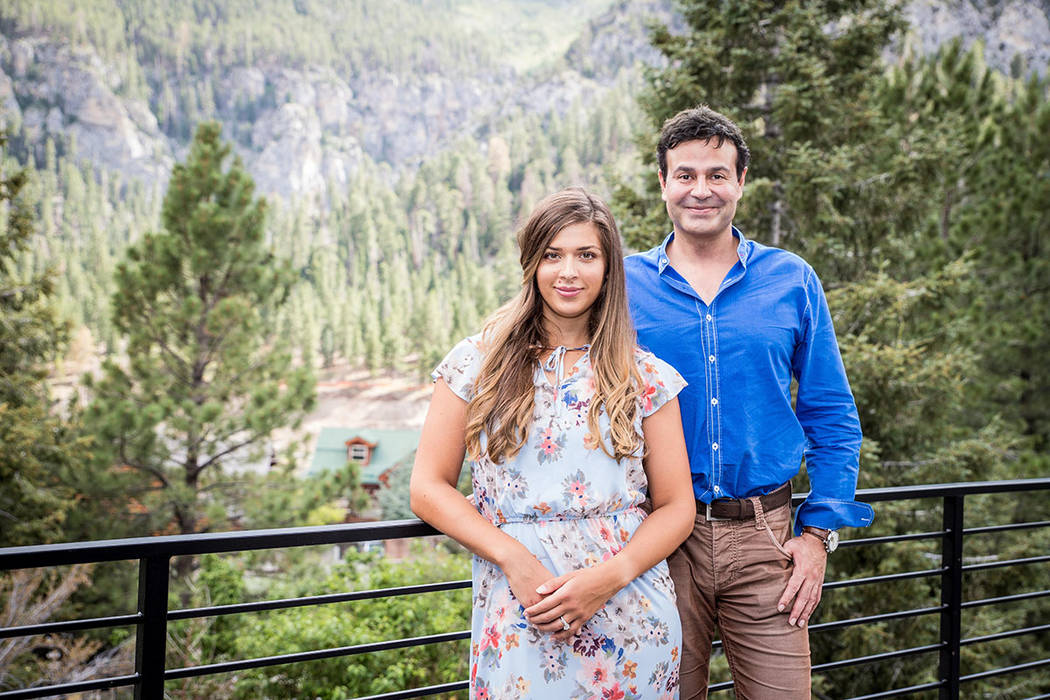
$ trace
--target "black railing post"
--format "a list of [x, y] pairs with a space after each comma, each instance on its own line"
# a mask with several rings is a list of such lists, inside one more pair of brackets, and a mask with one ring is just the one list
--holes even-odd
[[137, 626], [136, 641], [136, 672], [140, 679], [135, 692], [135, 700], [158, 700], [163, 697], [166, 647], [166, 629], [168, 606], [169, 557], [165, 555], [155, 555], [139, 559], [138, 611], [142, 618]]
[[941, 601], [944, 608], [941, 614], [940, 629], [941, 650], [940, 655], [939, 676], [943, 683], [940, 692], [940, 700], [958, 700], [960, 691], [960, 665], [963, 545], [964, 513], [964, 495], [954, 495], [944, 497], [943, 518], [944, 536], [942, 542], [942, 565], [944, 569], [941, 579]]

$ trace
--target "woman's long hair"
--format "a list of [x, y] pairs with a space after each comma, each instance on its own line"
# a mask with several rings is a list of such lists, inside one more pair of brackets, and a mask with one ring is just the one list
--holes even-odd
[[[580, 187], [573, 187], [549, 195], [539, 202], [517, 236], [523, 275], [521, 291], [486, 320], [482, 336], [484, 359], [475, 386], [475, 396], [469, 406], [466, 433], [466, 447], [472, 459], [481, 458], [481, 434], [486, 435], [485, 453], [496, 464], [517, 454], [526, 443], [534, 409], [534, 374], [537, 362], [549, 344], [543, 325], [543, 301], [536, 282], [536, 273], [545, 252], [556, 235], [570, 225], [589, 222], [596, 225], [605, 262], [605, 274], [601, 290], [591, 308], [589, 320], [590, 356], [595, 388], [588, 415], [588, 428], [594, 445], [616, 460], [637, 453], [643, 440], [634, 427], [641, 381], [635, 360], [636, 335], [628, 312], [622, 247], [616, 224], [606, 204]], [[609, 419], [611, 447], [606, 445], [598, 422], [603, 406]]]

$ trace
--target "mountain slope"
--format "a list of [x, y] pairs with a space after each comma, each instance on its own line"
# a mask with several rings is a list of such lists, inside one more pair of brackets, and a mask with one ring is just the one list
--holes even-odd
[[[662, 58], [648, 45], [646, 23], [652, 18], [675, 25], [671, 1], [529, 0], [410, 2], [237, 0], [222, 3], [140, 2], [134, 0], [10, 0], [0, 8], [0, 119], [12, 127], [18, 143], [42, 162], [46, 140], [54, 139], [61, 153], [73, 148], [94, 166], [163, 187], [174, 160], [182, 155], [197, 121], [218, 118], [263, 193], [328, 200], [344, 191], [353, 173], [371, 160], [410, 169], [464, 135], [480, 141], [509, 113], [544, 114], [593, 101], [617, 81], [637, 79], [639, 64], [658, 64]], [[906, 11], [914, 30], [903, 46], [927, 53], [954, 37], [985, 40], [988, 63], [1003, 70], [1043, 70], [1050, 60], [1048, 0], [913, 0]]]

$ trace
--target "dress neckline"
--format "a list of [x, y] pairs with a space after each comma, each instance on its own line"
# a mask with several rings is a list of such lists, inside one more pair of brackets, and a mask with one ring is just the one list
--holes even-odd
[[584, 351], [585, 356], [591, 347], [590, 343], [577, 347], [569, 348], [563, 345], [560, 345], [553, 348], [541, 348], [544, 350], [551, 350], [551, 353], [546, 360], [541, 362], [541, 365], [544, 370], [550, 372], [556, 372], [559, 382], [561, 373], [558, 371], [559, 367], [563, 367], [565, 353], [577, 351]]

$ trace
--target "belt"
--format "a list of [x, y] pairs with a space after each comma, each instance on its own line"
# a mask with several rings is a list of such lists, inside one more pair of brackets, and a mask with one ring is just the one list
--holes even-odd
[[[750, 499], [718, 499], [708, 504], [698, 500], [696, 501], [698, 512], [704, 514], [707, 521], [728, 520], [747, 520], [755, 517], [754, 505]], [[790, 482], [769, 493], [760, 496], [759, 500], [765, 513], [790, 504], [792, 492]]]

